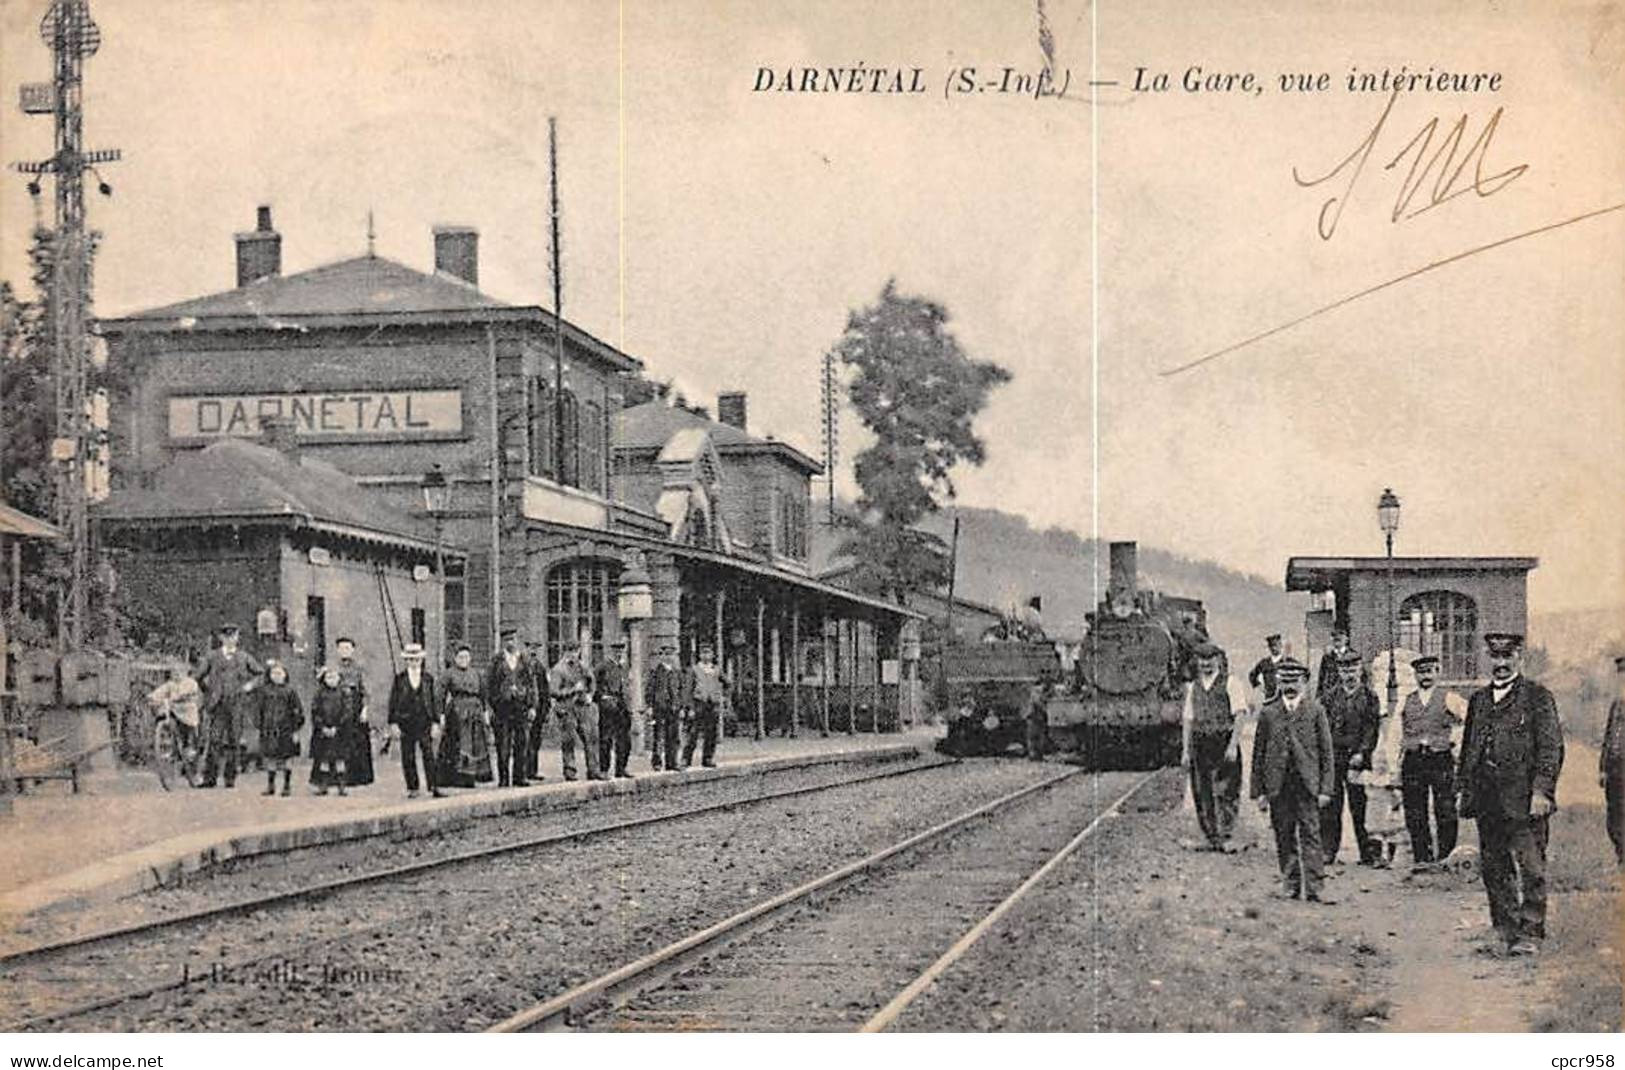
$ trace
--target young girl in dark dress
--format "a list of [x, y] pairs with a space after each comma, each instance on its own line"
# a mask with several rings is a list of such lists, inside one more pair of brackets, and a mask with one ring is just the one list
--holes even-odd
[[349, 707], [346, 696], [340, 688], [340, 673], [336, 667], [329, 666], [322, 671], [318, 688], [312, 703], [312, 782], [318, 795], [326, 795], [330, 785], [336, 785], [340, 796], [347, 794], [346, 752], [350, 742]]
[[298, 753], [297, 733], [305, 721], [303, 706], [296, 692], [289, 686], [287, 670], [282, 664], [273, 661], [269, 668], [269, 680], [258, 692], [257, 722], [260, 752], [267, 769], [267, 786], [263, 795], [274, 795], [277, 772], [281, 772], [283, 781], [282, 796], [291, 796], [291, 773], [288, 761]]

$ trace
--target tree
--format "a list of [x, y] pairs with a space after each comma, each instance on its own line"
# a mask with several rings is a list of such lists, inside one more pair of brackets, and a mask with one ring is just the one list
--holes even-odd
[[[58, 487], [48, 448], [55, 433], [54, 320], [50, 300], [55, 253], [54, 234], [47, 228], [35, 227], [29, 251], [31, 281], [37, 297], [32, 301], [23, 300], [9, 282], [0, 281], [0, 413], [4, 414], [0, 445], [0, 500], [33, 515], [54, 520]], [[7, 606], [13, 635], [39, 642], [55, 629], [60, 587], [68, 572], [66, 547], [26, 539], [21, 545], [21, 606]], [[94, 232], [87, 235], [86, 303], [89, 307], [91, 270], [101, 235]], [[116, 386], [106, 371], [91, 371], [90, 388]], [[92, 575], [91, 605], [105, 597], [98, 576]]]
[[875, 435], [875, 442], [856, 456], [853, 470], [860, 490], [857, 519], [840, 549], [858, 562], [854, 580], [859, 586], [904, 604], [910, 591], [938, 589], [947, 582], [946, 548], [940, 539], [913, 526], [956, 494], [950, 473], [957, 464], [982, 465], [986, 456], [986, 446], [972, 426], [993, 388], [1010, 380], [1012, 373], [995, 363], [971, 359], [950, 331], [948, 310], [928, 298], [898, 293], [895, 279], [887, 281], [876, 304], [852, 313], [832, 352], [853, 373], [846, 392], [861, 421]]

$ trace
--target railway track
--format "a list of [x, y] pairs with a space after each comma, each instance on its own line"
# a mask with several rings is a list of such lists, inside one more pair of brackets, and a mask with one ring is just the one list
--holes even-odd
[[[1013, 792], [775, 896], [500, 1022], [489, 1031], [603, 1030], [852, 1029], [877, 1031], [892, 1027], [906, 1008], [1052, 871], [1081, 847], [1103, 821], [1157, 774], [1092, 777], [1075, 769]], [[1100, 806], [1100, 788], [1108, 782], [1112, 802]]]
[[[128, 1003], [228, 977], [244, 976], [267, 963], [298, 961], [312, 941], [281, 945], [221, 961], [212, 961], [196, 972], [187, 967], [174, 971], [174, 952], [163, 953], [154, 970], [142, 971], [140, 963], [129, 973], [156, 972], [161, 976], [124, 985], [114, 976], [122, 947], [164, 937], [168, 948], [189, 936], [218, 935], [210, 930], [243, 918], [263, 926], [266, 916], [305, 908], [324, 900], [380, 888], [386, 896], [396, 894], [403, 883], [445, 871], [563, 845], [578, 844], [620, 833], [800, 797], [955, 765], [958, 761], [930, 758], [813, 784], [746, 794], [709, 803], [541, 835], [331, 879], [148, 920], [35, 944], [0, 954], [0, 974], [17, 980], [18, 971], [28, 968], [46, 971], [40, 984], [104, 989], [92, 997], [10, 1021], [4, 1028], [20, 1031], [52, 1028]], [[371, 909], [374, 904], [358, 903], [373, 923], [320, 937], [359, 941], [399, 925], [407, 914], [424, 914], [422, 908], [386, 909], [380, 919]]]

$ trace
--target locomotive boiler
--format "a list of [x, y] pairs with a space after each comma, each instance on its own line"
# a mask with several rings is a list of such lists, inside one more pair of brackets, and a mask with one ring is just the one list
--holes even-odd
[[1202, 601], [1138, 588], [1136, 542], [1113, 542], [1109, 549], [1109, 585], [1096, 611], [1087, 615], [1089, 628], [1070, 673], [1063, 673], [1056, 645], [1034, 638], [957, 645], [944, 652], [944, 675], [950, 691], [949, 732], [942, 749], [954, 754], [995, 754], [1026, 747], [1028, 713], [1040, 695], [1034, 685], [1050, 683], [1043, 693], [1049, 749], [1083, 765], [1109, 769], [1149, 769], [1178, 764], [1184, 682], [1190, 678], [1192, 649], [1207, 633]]

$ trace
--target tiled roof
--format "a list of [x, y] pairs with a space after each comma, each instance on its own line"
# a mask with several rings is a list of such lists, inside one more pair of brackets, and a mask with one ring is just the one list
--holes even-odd
[[784, 441], [759, 437], [737, 428], [667, 404], [662, 398], [652, 401], [620, 410], [614, 418], [613, 441], [617, 449], [640, 450], [659, 450], [678, 432], [702, 427], [720, 452], [778, 451], [809, 473], [821, 472], [821, 464]]
[[125, 319], [146, 320], [298, 316], [346, 314], [463, 311], [513, 306], [484, 294], [466, 281], [442, 274], [426, 274], [385, 258], [362, 256], [285, 276], [267, 277], [243, 287], [132, 314]]
[[372, 495], [363, 492], [350, 477], [330, 464], [307, 457], [293, 460], [278, 450], [242, 439], [226, 439], [178, 457], [159, 472], [153, 488], [125, 488], [115, 492], [97, 511], [103, 518], [125, 520], [175, 520], [245, 518], [283, 518], [344, 526], [421, 543], [431, 536], [426, 524], [380, 505]]

